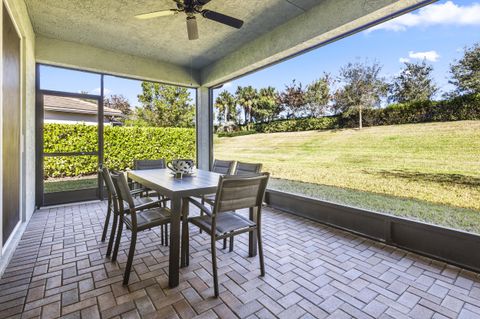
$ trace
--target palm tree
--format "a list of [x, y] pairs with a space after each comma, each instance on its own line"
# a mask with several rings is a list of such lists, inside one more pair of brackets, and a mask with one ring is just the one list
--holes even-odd
[[281, 111], [281, 106], [279, 101], [279, 97], [278, 93], [274, 87], [269, 86], [265, 88], [261, 88], [258, 94], [258, 98], [256, 107], [252, 112], [254, 117], [256, 121], [271, 121], [278, 116]]
[[251, 86], [242, 87], [238, 85], [236, 92], [236, 98], [238, 103], [244, 111], [245, 121], [244, 123], [247, 124], [252, 121], [252, 111], [255, 107], [258, 99], [258, 93], [256, 89]]
[[219, 123], [230, 121], [236, 121], [236, 103], [235, 98], [229, 91], [223, 90], [218, 96], [215, 102], [215, 106], [218, 110], [217, 119]]

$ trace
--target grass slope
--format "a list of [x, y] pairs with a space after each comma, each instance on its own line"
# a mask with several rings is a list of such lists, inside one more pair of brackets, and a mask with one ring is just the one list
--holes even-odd
[[[480, 210], [480, 121], [451, 122], [371, 127], [362, 130], [352, 129], [247, 135], [230, 138], [215, 138], [215, 157], [221, 159], [231, 159], [250, 162], [263, 162], [265, 171], [271, 172], [274, 177], [278, 178], [396, 196], [474, 210]], [[293, 188], [301, 188], [299, 183]]]

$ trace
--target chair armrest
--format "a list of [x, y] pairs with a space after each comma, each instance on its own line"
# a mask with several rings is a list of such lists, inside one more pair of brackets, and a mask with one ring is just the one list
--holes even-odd
[[134, 189], [130, 191], [130, 193], [133, 197], [133, 195], [137, 195], [142, 193], [148, 190], [145, 188], [137, 188], [139, 189]]
[[206, 214], [209, 216], [212, 216], [212, 214], [211, 210], [204, 205], [199, 202], [193, 198], [192, 197], [188, 197], [189, 201], [196, 206]]
[[160, 200], [154, 201], [147, 203], [143, 204], [136, 206], [135, 205], [135, 210], [143, 210], [156, 207], [159, 207], [162, 202], [166, 202], [170, 200], [168, 199], [164, 199]]

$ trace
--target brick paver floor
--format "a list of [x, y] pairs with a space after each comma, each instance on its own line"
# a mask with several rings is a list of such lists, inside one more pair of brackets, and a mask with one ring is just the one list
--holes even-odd
[[96, 202], [40, 210], [35, 213], [8, 267], [0, 281], [0, 317], [30, 318], [34, 317], [53, 318], [152, 318], [237, 318], [371, 318], [480, 318], [480, 276], [475, 273], [410, 253], [342, 231], [271, 209], [264, 209], [264, 236], [267, 276], [259, 278], [258, 258], [247, 258], [247, 235], [237, 237], [234, 253], [218, 249], [219, 267], [220, 299], [213, 298], [209, 238], [191, 229], [191, 261], [189, 267], [182, 269], [179, 287], [168, 289], [168, 247], [159, 245], [159, 230], [148, 231], [140, 235], [129, 286], [124, 288], [121, 283], [128, 247], [128, 236], [123, 240], [117, 264], [104, 257], [107, 244], [100, 242], [105, 203]]

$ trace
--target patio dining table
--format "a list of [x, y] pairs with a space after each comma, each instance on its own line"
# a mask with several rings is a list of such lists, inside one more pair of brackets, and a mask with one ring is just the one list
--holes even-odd
[[[204, 170], [196, 170], [193, 176], [185, 176], [181, 179], [175, 178], [169, 169], [153, 169], [149, 170], [130, 170], [127, 174], [130, 179], [143, 185], [169, 198], [171, 202], [171, 219], [170, 240], [169, 263], [169, 286], [172, 288], [178, 286], [179, 282], [179, 268], [186, 266], [187, 241], [186, 232], [181, 232], [181, 222], [182, 224], [182, 230], [189, 226], [187, 221], [189, 204], [188, 197], [198, 197], [216, 192], [220, 174]], [[252, 234], [249, 238], [249, 256], [252, 257], [256, 255], [256, 237]], [[255, 212], [251, 209], [250, 214], [251, 219], [255, 218]]]

